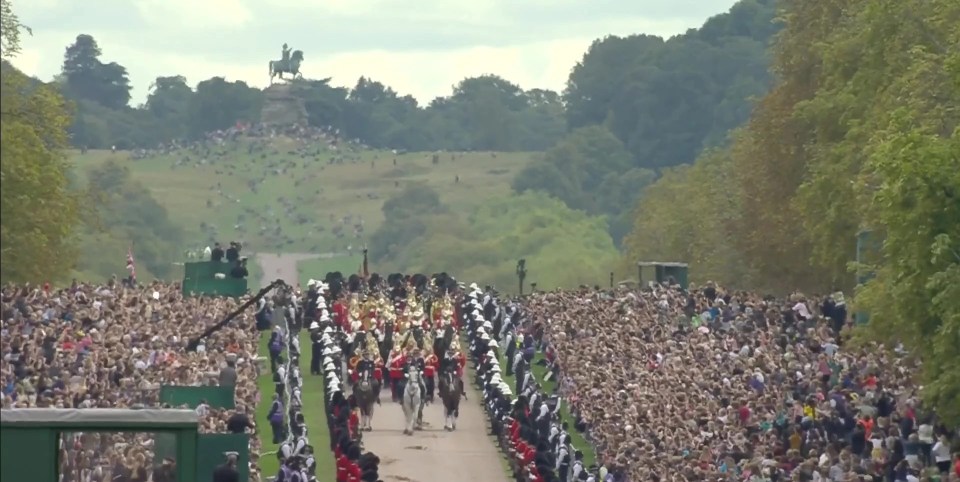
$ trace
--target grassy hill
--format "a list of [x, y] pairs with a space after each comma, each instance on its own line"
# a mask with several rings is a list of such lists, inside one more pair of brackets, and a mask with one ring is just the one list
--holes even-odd
[[[482, 200], [508, 194], [513, 176], [529, 162], [535, 154], [519, 153], [437, 153], [411, 153], [332, 148], [324, 141], [304, 142], [286, 138], [255, 140], [241, 138], [152, 154], [128, 152], [90, 151], [72, 155], [80, 176], [91, 168], [112, 159], [129, 165], [133, 177], [149, 188], [154, 196], [169, 212], [171, 219], [186, 231], [186, 239], [195, 240], [195, 245], [184, 246], [184, 250], [205, 246], [213, 241], [242, 240], [249, 251], [328, 253], [343, 252], [350, 246], [357, 250], [382, 221], [381, 205], [385, 199], [409, 184], [429, 185], [439, 193], [443, 202], [454, 210], [468, 209]], [[355, 231], [362, 223], [362, 232]]]

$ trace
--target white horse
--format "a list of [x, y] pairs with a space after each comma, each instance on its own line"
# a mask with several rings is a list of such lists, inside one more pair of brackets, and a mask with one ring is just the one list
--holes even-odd
[[412, 435], [415, 429], [420, 429], [422, 425], [423, 394], [421, 390], [422, 375], [419, 369], [415, 366], [411, 366], [408, 370], [402, 401], [402, 406], [406, 422], [404, 434], [408, 435]]

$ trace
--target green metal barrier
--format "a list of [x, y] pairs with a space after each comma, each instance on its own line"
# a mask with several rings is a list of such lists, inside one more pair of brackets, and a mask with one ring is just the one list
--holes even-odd
[[[236, 297], [246, 294], [248, 288], [246, 279], [239, 279], [230, 277], [231, 263], [222, 262], [204, 261], [204, 262], [184, 263], [184, 277], [182, 285], [182, 291], [185, 296], [204, 295], [210, 295]], [[217, 278], [218, 274], [223, 275], [222, 279]]]
[[249, 481], [249, 435], [243, 434], [201, 434], [198, 441], [197, 462], [197, 482], [212, 482], [212, 474], [215, 468], [225, 462], [225, 452], [237, 452], [238, 456], [237, 463], [237, 470], [240, 476], [239, 481], [244, 482]]
[[12, 409], [0, 411], [0, 482], [58, 482], [60, 478], [60, 450], [61, 438], [72, 434], [115, 433], [128, 433], [132, 432], [150, 434], [164, 456], [170, 456], [176, 461], [177, 481], [192, 482], [198, 471], [197, 459], [198, 447], [198, 415], [193, 410], [117, 409]]
[[234, 391], [234, 387], [208, 386], [181, 386], [165, 385], [160, 387], [159, 399], [161, 403], [169, 404], [174, 407], [178, 407], [184, 405], [195, 408], [199, 405], [201, 400], [205, 400], [210, 407], [217, 408], [233, 409], [235, 406]]

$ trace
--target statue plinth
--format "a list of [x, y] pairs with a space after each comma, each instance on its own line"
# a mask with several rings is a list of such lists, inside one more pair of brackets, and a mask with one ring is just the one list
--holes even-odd
[[297, 96], [291, 83], [276, 83], [264, 89], [264, 99], [261, 114], [261, 123], [266, 125], [279, 126], [306, 125], [308, 121], [307, 113], [303, 99]]

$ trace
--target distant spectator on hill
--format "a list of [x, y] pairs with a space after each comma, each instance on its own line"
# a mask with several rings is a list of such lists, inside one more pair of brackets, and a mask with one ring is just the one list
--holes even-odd
[[226, 251], [226, 258], [229, 263], [234, 263], [240, 259], [240, 255], [239, 255], [241, 248], [240, 244], [236, 242], [231, 242], [229, 247]]
[[216, 242], [210, 256], [210, 260], [214, 262], [220, 262], [223, 260], [225, 253], [221, 246], [219, 242]]

